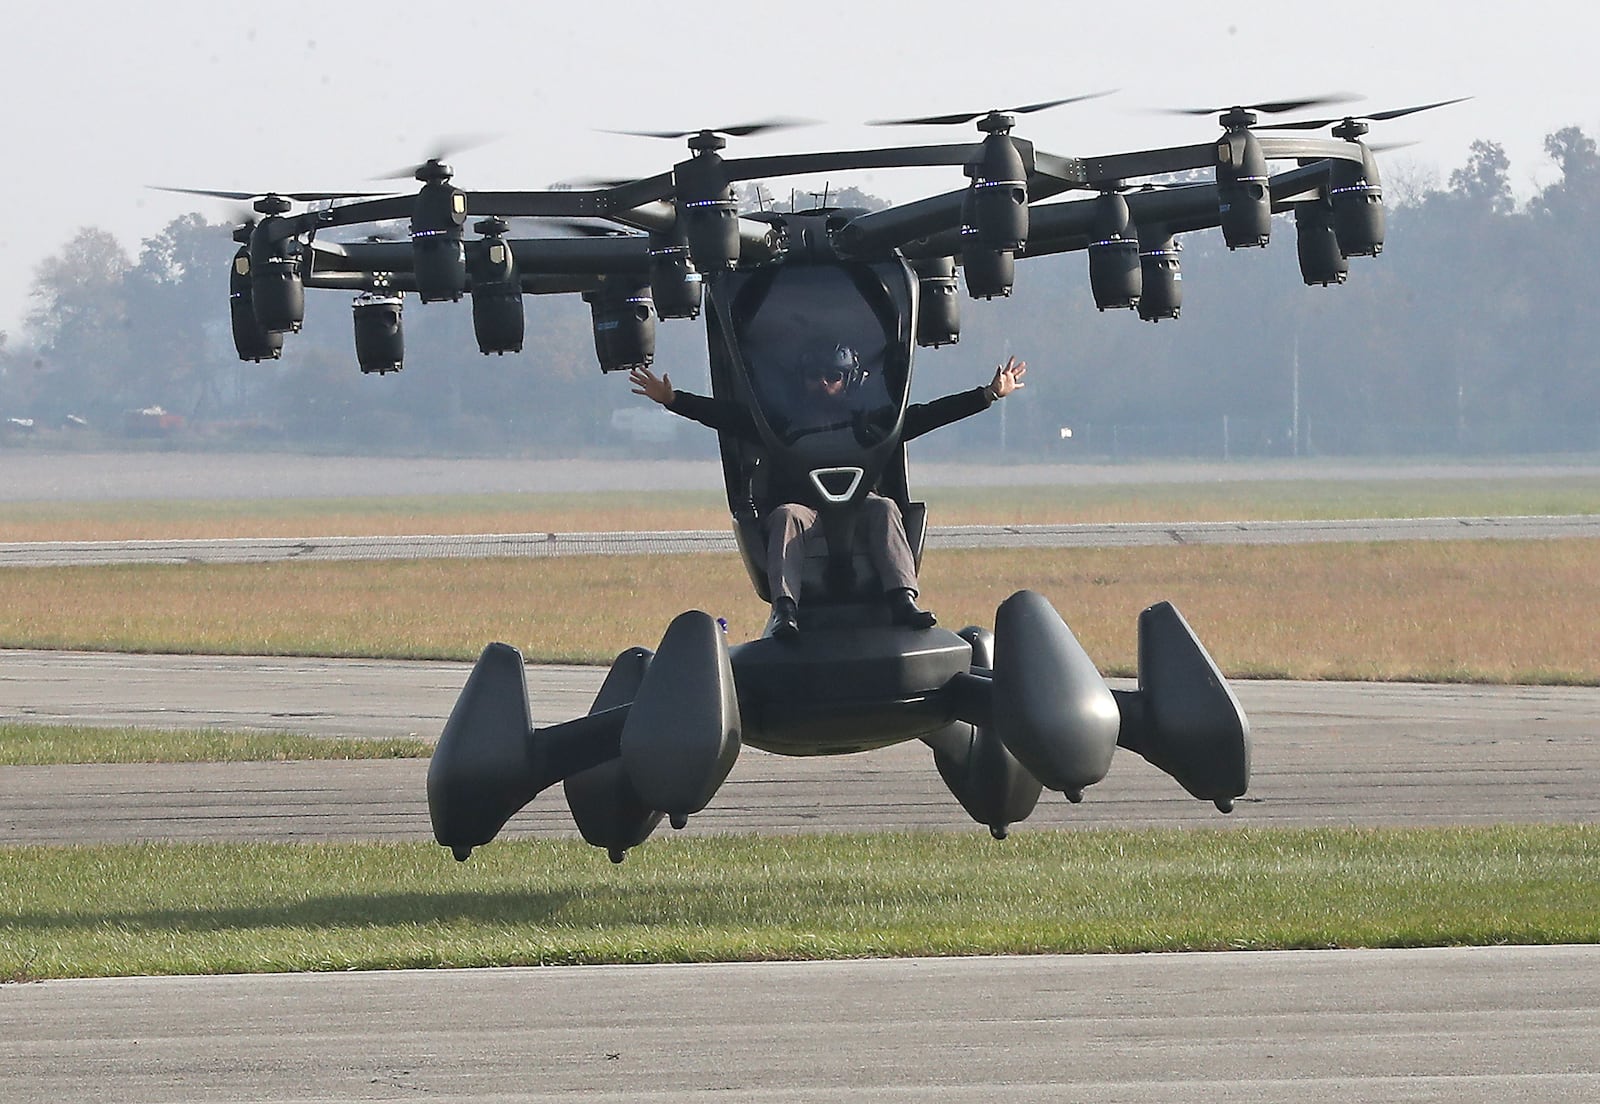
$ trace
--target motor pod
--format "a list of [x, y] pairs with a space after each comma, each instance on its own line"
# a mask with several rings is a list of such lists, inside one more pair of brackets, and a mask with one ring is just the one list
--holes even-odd
[[232, 335], [239, 360], [259, 362], [263, 360], [280, 358], [284, 340], [282, 332], [267, 331], [261, 325], [255, 314], [250, 274], [251, 266], [248, 246], [242, 246], [235, 255], [230, 269], [229, 286], [229, 300]]
[[653, 361], [656, 337], [656, 312], [647, 284], [607, 277], [600, 287], [582, 296], [590, 305], [596, 353], [602, 372], [622, 371], [637, 366], [647, 366]]
[[1338, 241], [1334, 226], [1334, 209], [1329, 201], [1321, 198], [1294, 205], [1294, 213], [1298, 261], [1303, 280], [1307, 286], [1341, 284], [1348, 278], [1349, 265]]
[[[1334, 225], [1340, 248], [1344, 256], [1376, 256], [1382, 252], [1385, 234], [1385, 219], [1380, 178], [1375, 157], [1364, 143], [1356, 141], [1362, 155], [1360, 163], [1336, 159], [1331, 168], [1330, 200], [1332, 204]], [[1336, 128], [1334, 134], [1339, 135], [1340, 129]]]
[[[987, 826], [995, 839], [1005, 839], [1010, 826], [1027, 818], [1034, 811], [1043, 785], [1020, 764], [991, 729], [959, 719], [939, 731], [923, 738], [933, 751], [936, 766], [947, 787], [976, 822]], [[983, 628], [968, 626], [957, 633], [972, 647], [972, 668], [986, 672], [993, 668], [994, 635]]]
[[969, 296], [974, 299], [991, 299], [997, 297], [1009, 297], [1013, 289], [1015, 277], [1014, 255], [1008, 251], [994, 251], [985, 249], [975, 243], [965, 245], [961, 263]]
[[961, 262], [969, 296], [974, 299], [989, 299], [1009, 296], [1014, 286], [1015, 274], [1014, 251], [1004, 249], [996, 249], [986, 244], [977, 225], [975, 190], [969, 188], [963, 200], [962, 223], [960, 232]]
[[382, 374], [401, 371], [404, 362], [403, 299], [400, 295], [383, 292], [365, 292], [356, 296], [352, 304], [356, 353], [361, 372]]
[[1141, 281], [1141, 295], [1137, 307], [1139, 317], [1146, 321], [1156, 322], [1164, 318], [1174, 319], [1180, 316], [1182, 301], [1181, 245], [1163, 228], [1139, 226], [1139, 238]]
[[621, 760], [627, 779], [644, 806], [665, 811], [679, 827], [687, 816], [703, 809], [728, 775], [741, 747], [738, 701], [724, 632], [714, 619], [702, 611], [681, 613], [668, 627], [639, 684], [620, 737]]
[[1091, 288], [1097, 308], [1102, 312], [1109, 309], [1133, 309], [1138, 305], [1142, 292], [1142, 275], [1140, 251], [1137, 235], [1131, 224], [1128, 205], [1123, 196], [1116, 192], [1105, 192], [1096, 197], [1092, 234], [1087, 249]]
[[703, 274], [734, 267], [741, 253], [737, 204], [719, 150], [726, 145], [721, 136], [707, 132], [690, 139], [690, 146], [696, 155], [674, 167], [675, 199], [678, 219], [684, 226], [684, 236], [694, 267]]
[[260, 327], [268, 333], [298, 332], [301, 328], [305, 311], [305, 298], [298, 246], [292, 237], [285, 237], [278, 229], [279, 217], [270, 215], [258, 223], [252, 232], [248, 246], [252, 304]]
[[1015, 143], [1008, 132], [991, 132], [983, 140], [977, 160], [967, 168], [973, 182], [969, 187], [970, 208], [973, 216], [970, 223], [985, 248], [998, 251], [1015, 251], [1022, 248], [1028, 238], [1029, 216], [1026, 170]]
[[957, 343], [960, 335], [960, 309], [954, 258], [948, 256], [919, 259], [909, 263], [918, 278], [918, 308], [915, 340], [920, 347], [936, 347]]
[[680, 222], [675, 221], [673, 229], [667, 232], [652, 232], [649, 241], [649, 283], [651, 295], [658, 315], [663, 318], [697, 318], [700, 312], [703, 296], [703, 279], [691, 260], [685, 229]]
[[450, 184], [450, 168], [435, 161], [423, 166], [417, 174], [424, 181], [414, 205], [410, 227], [413, 252], [413, 266], [419, 298], [424, 302], [459, 301], [467, 286], [467, 268], [463, 231], [467, 216], [466, 193]]
[[1112, 692], [1063, 620], [1043, 596], [1023, 589], [1010, 597], [997, 609], [994, 649], [992, 722], [996, 734], [1024, 768], [1048, 787], [1074, 797], [1106, 775], [1117, 743], [1120, 715]]
[[523, 658], [517, 649], [502, 643], [491, 643], [479, 657], [445, 725], [429, 764], [426, 787], [431, 821], [436, 840], [463, 861], [473, 848], [491, 841], [509, 819], [542, 789], [542, 771], [534, 749]]
[[1231, 249], [1266, 246], [1270, 238], [1271, 200], [1267, 162], [1256, 136], [1246, 128], [1229, 129], [1219, 140], [1215, 148], [1220, 222], [1226, 244]]
[[1250, 775], [1249, 722], [1232, 691], [1185, 619], [1171, 603], [1161, 602], [1142, 611], [1139, 620], [1139, 690], [1114, 692], [1122, 718], [1120, 745], [1134, 751], [1176, 779], [1195, 798], [1213, 801], [1222, 812], [1231, 811], [1234, 799], [1247, 791]]
[[474, 245], [471, 258], [471, 293], [474, 334], [483, 355], [521, 352], [524, 343], [525, 319], [522, 289], [513, 250], [504, 237], [509, 228], [504, 219], [493, 217], [476, 222], [474, 229], [484, 237]]
[[[567, 803], [582, 837], [593, 846], [605, 848], [613, 862], [621, 862], [629, 849], [646, 841], [665, 814], [642, 801], [630, 782], [620, 756], [568, 777], [562, 782]], [[654, 654], [646, 648], [630, 648], [616, 657], [590, 709], [590, 716], [634, 701]]]

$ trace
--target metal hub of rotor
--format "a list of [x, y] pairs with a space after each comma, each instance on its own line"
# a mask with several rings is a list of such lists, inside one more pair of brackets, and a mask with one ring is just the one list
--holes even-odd
[[722, 135], [708, 129], [699, 132], [688, 139], [688, 148], [697, 155], [703, 155], [720, 151], [727, 147], [727, 141]]
[[414, 175], [415, 179], [423, 183], [438, 183], [450, 180], [453, 175], [453, 168], [438, 158], [431, 158], [416, 168]]
[[1015, 125], [1015, 116], [999, 111], [991, 111], [978, 122], [978, 129], [987, 134], [1009, 134]]

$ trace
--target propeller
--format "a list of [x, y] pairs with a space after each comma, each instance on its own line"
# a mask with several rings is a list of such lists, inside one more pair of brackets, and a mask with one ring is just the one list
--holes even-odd
[[422, 161], [399, 167], [371, 178], [377, 180], [421, 179], [421, 175], [436, 168], [448, 170], [445, 160], [496, 141], [501, 136], [494, 134], [459, 134], [442, 137], [434, 141]]
[[701, 128], [694, 130], [663, 131], [627, 130], [613, 130], [601, 129], [602, 133], [673, 140], [686, 138], [705, 133], [718, 134], [730, 137], [744, 137], [775, 130], [816, 125], [818, 120], [787, 117], [776, 117], [770, 119], [721, 127]]
[[148, 186], [153, 189], [172, 193], [197, 195], [236, 201], [255, 201], [276, 198], [308, 203], [330, 201], [349, 198], [365, 198], [381, 196], [390, 193], [344, 191], [328, 192], [244, 192], [164, 186]]
[[867, 126], [954, 125], [960, 125], [991, 115], [1012, 114], [1028, 114], [1067, 104], [1100, 98], [1113, 94], [1114, 90], [1068, 97], [1019, 106], [949, 114], [897, 119], [868, 121]]
[[1239, 111], [1278, 114], [1327, 105], [1351, 102], [1364, 98], [1355, 93], [1337, 92], [1318, 96], [1245, 104], [1239, 104], [1194, 108], [1176, 108], [1162, 109], [1164, 113], [1202, 116]]
[[638, 231], [615, 225], [562, 218], [544, 218], [537, 220], [538, 227], [564, 231], [564, 236], [581, 237], [626, 237], [645, 236]]
[[550, 185], [550, 190], [587, 190], [608, 189], [634, 183], [637, 178], [617, 178], [575, 177], [560, 180]]
[[1288, 122], [1267, 125], [1257, 128], [1263, 130], [1313, 130], [1335, 125], [1348, 120], [1359, 121], [1385, 121], [1462, 102], [1473, 97], [1459, 97], [1453, 99], [1409, 107], [1370, 113], [1370, 114]]

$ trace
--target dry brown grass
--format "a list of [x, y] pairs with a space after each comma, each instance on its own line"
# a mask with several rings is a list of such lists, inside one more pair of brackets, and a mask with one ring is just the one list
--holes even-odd
[[[1578, 539], [1546, 542], [1465, 542], [930, 553], [923, 567], [924, 596], [946, 625], [991, 624], [997, 603], [1022, 586], [1038, 590], [1054, 603], [1107, 673], [1133, 673], [1137, 610], [1164, 598], [1179, 606], [1223, 668], [1235, 676], [1600, 683], [1600, 541]], [[0, 570], [0, 646], [152, 651], [471, 658], [490, 640], [506, 640], [537, 660], [603, 662], [630, 644], [653, 646], [674, 614], [695, 607], [726, 618], [735, 641], [758, 633], [766, 613], [733, 555], [215, 565]]]

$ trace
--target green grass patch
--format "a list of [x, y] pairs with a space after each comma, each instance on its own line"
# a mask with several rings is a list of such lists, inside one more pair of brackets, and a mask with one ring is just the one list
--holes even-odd
[[431, 754], [432, 742], [413, 738], [359, 738], [323, 737], [281, 732], [249, 732], [214, 729], [154, 729], [120, 726], [56, 725], [20, 722], [0, 722], [0, 766], [31, 766], [65, 764], [166, 763], [425, 758]]
[[[506, 532], [588, 531], [728, 528], [726, 503], [719, 486], [689, 491], [366, 496], [311, 499], [40, 501], [0, 503], [0, 541], [212, 538]], [[1211, 483], [1073, 483], [1070, 467], [1059, 484], [985, 487], [914, 487], [929, 504], [933, 525], [1336, 519], [1379, 517], [1482, 516], [1600, 513], [1600, 478], [1591, 474], [1429, 479], [1241, 479]]]
[[1593, 826], [1503, 826], [1482, 828], [1026, 832], [999, 844], [976, 833], [676, 838], [638, 848], [620, 868], [578, 841], [498, 842], [460, 866], [433, 845], [148, 845], [0, 848], [0, 978], [637, 962], [675, 962], [899, 956], [1600, 942], [1600, 829]]

